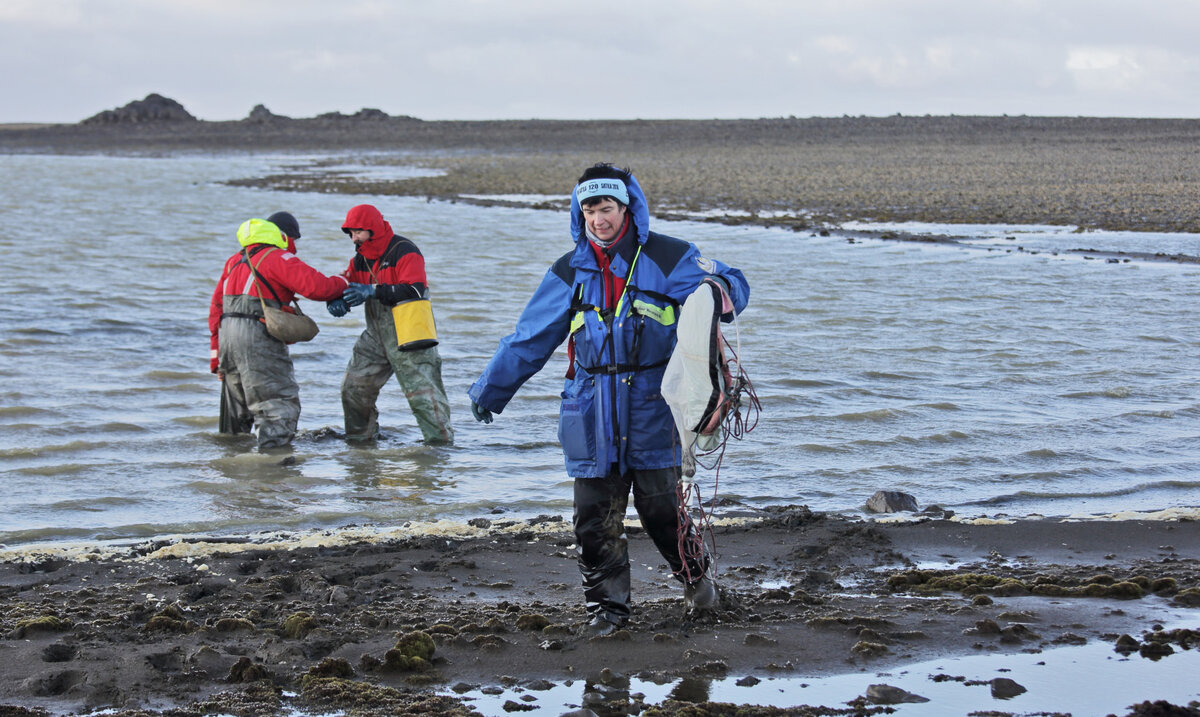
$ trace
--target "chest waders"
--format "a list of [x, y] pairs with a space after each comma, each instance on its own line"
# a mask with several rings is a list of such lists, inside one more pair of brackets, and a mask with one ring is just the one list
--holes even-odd
[[[377, 399], [379, 392], [393, 375], [401, 387], [425, 442], [433, 444], [452, 444], [454, 435], [450, 420], [450, 409], [441, 374], [441, 361], [433, 328], [431, 305], [427, 297], [420, 301], [401, 302], [395, 308], [386, 306], [377, 299], [369, 299], [363, 306], [367, 325], [356, 342], [344, 376], [341, 391], [346, 439], [354, 441], [374, 440], [379, 434]], [[427, 310], [429, 334], [401, 343], [401, 337], [411, 335], [410, 327], [402, 329], [395, 309], [406, 305], [423, 305]], [[373, 279], [378, 280], [373, 266], [368, 268]]]
[[[299, 388], [294, 376], [294, 369], [286, 344], [267, 334], [262, 312], [263, 299], [244, 294], [225, 294], [222, 301], [224, 309], [220, 326], [218, 356], [219, 366], [224, 375], [222, 399], [230, 433], [249, 433], [256, 424], [258, 448], [263, 449], [279, 448], [290, 444], [296, 432], [300, 411]], [[248, 293], [253, 278], [252, 274], [245, 288]], [[239, 262], [250, 263], [244, 253]], [[274, 288], [264, 282], [277, 298]]]

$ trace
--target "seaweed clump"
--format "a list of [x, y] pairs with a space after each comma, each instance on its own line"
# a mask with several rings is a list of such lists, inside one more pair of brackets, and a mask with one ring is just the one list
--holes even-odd
[[891, 575], [885, 583], [892, 592], [909, 591], [921, 594], [934, 595], [948, 591], [959, 592], [965, 596], [976, 596], [986, 592], [1001, 597], [1032, 595], [1047, 597], [1091, 597], [1130, 600], [1139, 599], [1150, 593], [1164, 596], [1175, 595], [1175, 601], [1186, 605], [1193, 601], [1200, 606], [1200, 590], [1193, 588], [1179, 592], [1177, 581], [1169, 576], [1153, 580], [1140, 574], [1121, 581], [1103, 573], [1083, 581], [1072, 584], [1063, 580], [1042, 575], [1028, 581], [984, 573], [951, 573], [923, 570], [912, 570]]
[[173, 604], [164, 608], [150, 618], [142, 628], [144, 632], [190, 633], [196, 628], [196, 624], [189, 620], [177, 604]]
[[68, 620], [52, 615], [45, 615], [19, 621], [9, 636], [10, 639], [23, 639], [34, 635], [65, 632], [70, 629], [71, 624]]
[[305, 637], [310, 632], [317, 627], [317, 622], [309, 613], [301, 611], [292, 614], [283, 620], [281, 627], [282, 634], [286, 637], [294, 639], [300, 639]]
[[394, 647], [386, 652], [379, 669], [386, 672], [423, 672], [432, 669], [432, 661], [435, 650], [435, 644], [432, 638], [428, 633], [421, 631], [405, 633], [398, 640]]
[[393, 688], [335, 677], [306, 679], [302, 685], [301, 700], [306, 706], [325, 711], [343, 710], [364, 713], [408, 716], [443, 715], [447, 717], [478, 717], [478, 713], [463, 703], [460, 699], [447, 696], [397, 690]]

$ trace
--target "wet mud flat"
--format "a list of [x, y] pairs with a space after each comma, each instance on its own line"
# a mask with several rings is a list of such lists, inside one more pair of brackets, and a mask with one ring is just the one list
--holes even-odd
[[[862, 672], [882, 673], [935, 657], [984, 654], [1018, 656], [1067, 645], [1099, 645], [1131, 660], [1151, 660], [1173, 682], [1173, 659], [1200, 647], [1200, 524], [1195, 520], [959, 521], [936, 515], [906, 522], [877, 522], [783, 506], [762, 511], [720, 511], [713, 535], [719, 556], [720, 610], [702, 616], [685, 612], [681, 590], [643, 533], [630, 526], [634, 614], [627, 628], [603, 639], [579, 636], [585, 617], [570, 525], [556, 517], [527, 520], [477, 519], [450, 532], [415, 531], [401, 538], [276, 542], [253, 539], [183, 539], [104, 549], [12, 550], [1, 552], [0, 715], [45, 715], [109, 709], [120, 715], [475, 714], [478, 695], [512, 694], [502, 712], [669, 715], [881, 714], [908, 698], [882, 683], [847, 703], [811, 705], [788, 693], [770, 706], [670, 699], [652, 703], [622, 687], [632, 678], [662, 684], [676, 679], [757, 681]], [[545, 703], [539, 696], [562, 684], [578, 688], [576, 704]], [[1112, 714], [1189, 714], [1146, 711], [1167, 707], [1130, 702], [1105, 707]], [[1027, 689], [993, 681], [990, 691]], [[1165, 613], [1184, 623], [1164, 624]]]
[[721, 211], [714, 221], [818, 230], [852, 220], [893, 222], [1049, 224], [1090, 229], [1200, 233], [1200, 216], [1195, 211], [1195, 188], [1200, 181], [1200, 120], [1066, 117], [893, 116], [889, 117], [787, 118], [733, 120], [491, 121], [424, 121], [409, 117], [374, 119], [277, 119], [267, 122], [154, 122], [119, 125], [0, 126], [0, 152], [136, 153], [146, 155], [227, 151], [327, 153], [371, 165], [393, 163], [439, 170], [436, 176], [388, 180], [346, 173], [289, 172], [267, 177], [237, 178], [237, 183], [287, 190], [404, 195], [461, 202], [474, 195], [541, 195], [560, 202], [584, 167], [601, 160], [633, 168], [660, 218]]

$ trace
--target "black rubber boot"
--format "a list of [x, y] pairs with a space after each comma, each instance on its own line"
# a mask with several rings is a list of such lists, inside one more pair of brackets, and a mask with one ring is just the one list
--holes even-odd
[[575, 507], [573, 520], [579, 552], [579, 562], [588, 616], [594, 618], [601, 618], [612, 624], [623, 624], [630, 614], [630, 572], [627, 543], [623, 523], [628, 500], [629, 484], [618, 477], [575, 479]]
[[706, 575], [699, 580], [685, 586], [685, 603], [688, 610], [700, 612], [713, 610], [720, 606], [720, 596], [713, 581]]

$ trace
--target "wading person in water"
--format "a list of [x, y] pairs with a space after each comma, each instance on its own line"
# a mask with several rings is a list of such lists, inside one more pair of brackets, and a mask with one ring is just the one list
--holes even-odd
[[680, 545], [702, 546], [690, 517], [680, 507], [676, 488], [680, 475], [681, 452], [671, 413], [660, 392], [664, 368], [675, 344], [678, 307], [703, 282], [715, 282], [728, 292], [738, 313], [746, 306], [750, 289], [740, 270], [702, 256], [694, 244], [649, 231], [649, 208], [640, 186], [630, 172], [599, 163], [584, 171], [571, 196], [571, 238], [576, 246], [551, 266], [517, 321], [515, 332], [504, 338], [480, 378], [469, 389], [474, 417], [485, 424], [502, 411], [522, 384], [541, 368], [565, 339], [569, 361], [561, 406], [558, 432], [568, 474], [574, 479], [574, 524], [588, 618], [584, 634], [607, 635], [623, 625], [631, 613], [630, 566], [623, 522], [631, 489], [641, 524], [684, 587], [689, 609], [708, 610], [719, 605], [719, 596], [708, 572], [710, 557], [701, 547], [681, 551]]
[[356, 252], [343, 276], [351, 283], [341, 298], [327, 303], [330, 314], [343, 317], [352, 306], [365, 305], [366, 327], [355, 344], [341, 387], [346, 437], [350, 441], [367, 441], [377, 439], [379, 430], [376, 403], [379, 392], [393, 374], [400, 383], [426, 443], [445, 444], [454, 441], [448, 402], [441, 375], [441, 362], [433, 327], [423, 255], [412, 241], [395, 233], [376, 207], [366, 204], [351, 207], [341, 228], [354, 242]]
[[267, 220], [251, 219], [240, 225], [236, 236], [244, 249], [227, 259], [211, 300], [209, 322], [212, 350], [209, 369], [223, 381], [222, 403], [229, 425], [222, 425], [221, 432], [249, 433], [255, 423], [258, 427], [259, 450], [289, 446], [296, 432], [300, 410], [299, 391], [287, 345], [266, 332], [262, 303], [286, 310], [297, 294], [313, 300], [324, 301], [342, 296], [349, 282], [341, 277], [329, 277], [312, 268], [296, 256], [295, 240], [301, 237], [297, 220], [289, 212], [276, 212]]

